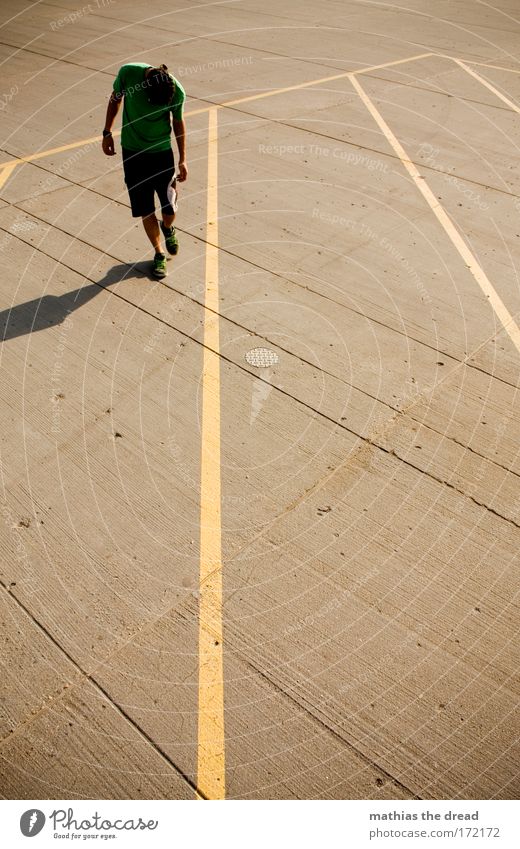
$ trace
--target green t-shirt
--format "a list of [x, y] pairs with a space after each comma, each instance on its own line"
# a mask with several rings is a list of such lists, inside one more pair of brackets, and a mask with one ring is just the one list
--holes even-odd
[[137, 151], [148, 150], [155, 151], [168, 150], [171, 146], [171, 128], [170, 112], [174, 120], [182, 120], [184, 103], [186, 96], [182, 85], [170, 74], [175, 86], [172, 102], [165, 106], [158, 106], [149, 103], [148, 96], [149, 89], [145, 76], [145, 70], [154, 66], [144, 63], [128, 63], [121, 67], [113, 84], [114, 93], [124, 97], [121, 146], [127, 149]]

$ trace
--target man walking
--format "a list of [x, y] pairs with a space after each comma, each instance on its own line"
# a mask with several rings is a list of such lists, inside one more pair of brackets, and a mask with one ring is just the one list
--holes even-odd
[[[167, 276], [166, 258], [161, 245], [161, 229], [164, 236], [167, 252], [173, 255], [178, 253], [178, 240], [173, 224], [177, 207], [176, 179], [183, 183], [187, 177], [185, 153], [185, 123], [183, 119], [185, 92], [182, 86], [168, 71], [166, 66], [155, 67], [144, 63], [129, 63], [121, 67], [113, 84], [113, 90], [108, 104], [102, 145], [104, 153], [109, 156], [115, 154], [112, 128], [124, 97], [121, 143], [125, 181], [129, 193], [132, 217], [141, 217], [145, 231], [155, 251], [152, 272], [157, 279]], [[177, 178], [171, 142], [172, 125], [177, 142], [179, 157]], [[162, 216], [160, 227], [155, 212], [155, 192], [159, 198]]]

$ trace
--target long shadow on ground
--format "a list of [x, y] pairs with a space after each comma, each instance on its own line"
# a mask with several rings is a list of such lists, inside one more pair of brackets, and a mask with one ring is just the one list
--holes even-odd
[[111, 268], [100, 281], [82, 287], [59, 296], [49, 294], [21, 304], [15, 305], [8, 309], [0, 311], [0, 342], [15, 338], [59, 325], [73, 312], [101, 293], [104, 289], [126, 279], [149, 278], [149, 263], [138, 263], [133, 265], [119, 264]]

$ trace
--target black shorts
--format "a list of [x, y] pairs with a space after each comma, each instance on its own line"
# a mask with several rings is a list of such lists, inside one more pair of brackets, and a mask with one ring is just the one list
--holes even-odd
[[124, 173], [129, 195], [133, 217], [143, 217], [155, 212], [155, 192], [158, 195], [162, 211], [170, 216], [177, 211], [177, 196], [174, 157], [172, 149], [157, 152], [139, 151], [133, 151], [123, 148], [122, 152]]

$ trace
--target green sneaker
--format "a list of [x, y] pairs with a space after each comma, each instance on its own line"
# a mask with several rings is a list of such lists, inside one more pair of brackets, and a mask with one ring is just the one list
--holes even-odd
[[157, 279], [163, 278], [167, 276], [167, 271], [166, 258], [164, 254], [160, 253], [156, 253], [154, 259], [153, 263], [152, 272], [153, 276]]
[[165, 244], [168, 251], [171, 255], [177, 255], [179, 249], [179, 245], [178, 240], [176, 234], [176, 230], [174, 225], [167, 229], [161, 221], [161, 228], [163, 233], [165, 237]]

